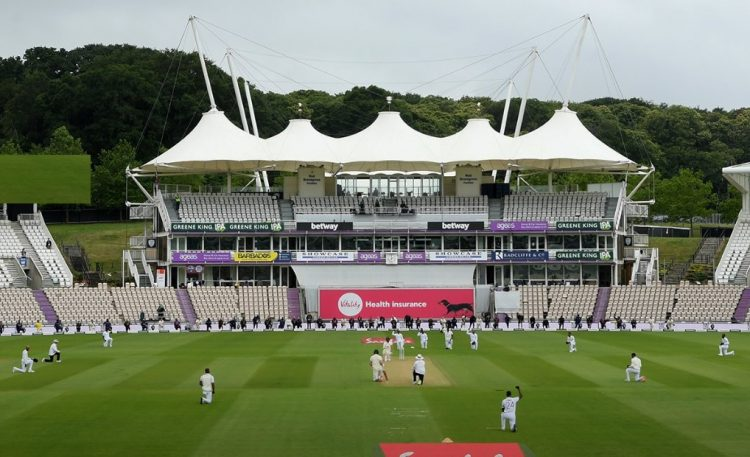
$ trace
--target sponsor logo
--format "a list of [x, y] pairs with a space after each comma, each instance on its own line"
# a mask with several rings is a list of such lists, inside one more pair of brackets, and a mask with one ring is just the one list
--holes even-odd
[[336, 223], [311, 223], [310, 226], [311, 230], [337, 231], [340, 224]]
[[428, 230], [457, 231], [479, 231], [485, 229], [483, 222], [476, 222], [478, 221], [470, 222], [454, 221], [452, 222], [428, 222], [427, 226]]
[[442, 225], [442, 229], [445, 230], [460, 230], [464, 231], [468, 230], [470, 224], [466, 223], [447, 223], [443, 222]]
[[216, 225], [215, 223], [214, 231], [218, 232], [222, 232], [226, 231], [226, 225], [223, 223], [217, 223]]
[[359, 295], [355, 293], [350, 292], [344, 294], [339, 298], [338, 303], [338, 308], [342, 315], [348, 317], [352, 317], [358, 315], [362, 311], [363, 307], [363, 300]]
[[522, 261], [526, 260], [533, 261], [547, 261], [549, 256], [547, 251], [494, 251], [494, 259], [497, 261], [508, 261], [513, 260]]
[[556, 230], [594, 231], [608, 231], [612, 230], [612, 223], [609, 221], [560, 221], [556, 223]]
[[194, 261], [198, 260], [199, 256], [197, 253], [189, 253], [191, 254], [186, 253], [182, 253], [178, 255], [178, 260], [181, 261]]
[[276, 260], [278, 256], [278, 253], [274, 251], [254, 251], [250, 252], [233, 252], [232, 256], [234, 261], [239, 262], [272, 262]]
[[555, 255], [557, 260], [574, 260], [597, 261], [612, 261], [612, 253], [609, 251], [558, 251]]

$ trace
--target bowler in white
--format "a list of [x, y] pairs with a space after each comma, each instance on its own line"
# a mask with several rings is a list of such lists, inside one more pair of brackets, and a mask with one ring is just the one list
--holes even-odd
[[405, 343], [403, 334], [398, 330], [396, 330], [393, 334], [393, 335], [395, 339], [397, 348], [399, 352], [399, 360], [403, 360], [405, 359], [404, 352], [404, 343]]
[[566, 344], [567, 344], [569, 348], [569, 352], [577, 352], [576, 346], [576, 342], [575, 338], [570, 331], [569, 333], [568, 331], [568, 335], [566, 339]]
[[509, 424], [511, 432], [517, 432], [516, 419], [516, 413], [518, 402], [524, 397], [519, 386], [515, 386], [519, 396], [513, 397], [511, 391], [506, 391], [506, 398], [502, 401], [501, 406], [502, 411], [501, 414], [501, 429], [503, 432], [506, 428], [506, 420]]
[[719, 356], [731, 356], [735, 355], [735, 351], [729, 351], [729, 341], [725, 334], [722, 334], [722, 336], [719, 347]]
[[452, 350], [453, 344], [453, 333], [451, 329], [447, 328], [444, 331], [445, 349], [448, 350]]
[[12, 372], [14, 373], [19, 372], [24, 373], [28, 372], [29, 374], [34, 372], [33, 368], [34, 360], [30, 357], [29, 353], [30, 347], [26, 345], [22, 352], [21, 367], [13, 367]]
[[202, 392], [202, 396], [200, 400], [200, 404], [211, 404], [213, 396], [215, 392], [215, 381], [213, 376], [210, 372], [210, 368], [206, 368], [204, 374], [200, 377], [199, 382]]
[[470, 341], [470, 346], [472, 350], [478, 350], [478, 334], [476, 333], [476, 329], [471, 331], [467, 331]]
[[107, 348], [107, 347], [111, 348], [113, 343], [113, 339], [110, 332], [106, 330], [105, 329], [102, 333], [103, 341], [103, 347]]
[[641, 373], [642, 362], [640, 358], [635, 354], [637, 353], [632, 353], [630, 362], [626, 369], [626, 381], [630, 383], [631, 375], [634, 375], [635, 382], [639, 382], [644, 380], [640, 373]]

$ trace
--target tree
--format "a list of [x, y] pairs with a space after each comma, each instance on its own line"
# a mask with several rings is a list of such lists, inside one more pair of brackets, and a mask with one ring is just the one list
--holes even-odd
[[13, 140], [8, 140], [1, 144], [0, 145], [0, 155], [14, 155], [23, 154], [23, 152], [19, 145]]
[[43, 154], [58, 155], [81, 155], [85, 154], [81, 144], [81, 140], [73, 137], [65, 126], [61, 126], [54, 130], [51, 137], [49, 146], [41, 151]]
[[138, 165], [135, 158], [135, 150], [132, 145], [122, 139], [111, 149], [102, 151], [100, 155], [100, 164], [95, 167], [92, 176], [92, 204], [100, 208], [121, 208], [126, 200], [125, 191], [125, 170], [127, 166], [134, 167]]
[[677, 175], [671, 178], [657, 181], [656, 188], [656, 202], [654, 206], [654, 213], [665, 214], [675, 218], [692, 218], [696, 216], [706, 216], [710, 213], [710, 209], [715, 206], [715, 197], [710, 182], [706, 182], [700, 173], [687, 169], [681, 169]]

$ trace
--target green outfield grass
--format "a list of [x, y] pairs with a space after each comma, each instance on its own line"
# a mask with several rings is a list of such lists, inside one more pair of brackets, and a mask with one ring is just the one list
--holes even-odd
[[120, 275], [122, 250], [128, 248], [129, 237], [143, 234], [144, 227], [152, 221], [135, 221], [137, 222], [113, 223], [67, 224], [49, 224], [48, 227], [56, 243], [62, 249], [63, 244], [73, 244], [80, 243], [85, 250], [91, 263], [91, 268], [94, 268], [96, 262], [100, 262], [105, 272], [110, 272], [116, 276]]
[[[53, 337], [7, 337], [0, 339], [0, 426], [3, 447], [13, 456], [216, 456], [245, 455], [272, 456], [374, 456], [380, 442], [437, 442], [447, 437], [458, 442], [521, 442], [537, 456], [746, 456], [750, 445], [745, 422], [750, 406], [748, 366], [750, 359], [750, 335], [729, 334], [736, 357], [717, 357], [718, 333], [577, 333], [578, 353], [568, 354], [563, 333], [499, 332], [481, 334], [479, 352], [469, 351], [467, 335], [456, 332], [456, 350], [444, 351], [440, 333], [431, 333], [429, 350], [406, 349], [409, 360], [419, 351], [444, 374], [451, 386], [431, 387], [429, 370], [425, 386], [389, 386], [371, 382], [367, 358], [376, 346], [360, 344], [360, 338], [377, 333], [286, 333], [240, 334], [116, 335], [113, 349], [102, 349], [99, 335], [60, 336], [63, 364], [38, 364], [36, 374], [10, 374], [24, 344], [32, 345], [32, 354], [41, 358]], [[499, 404], [504, 390], [520, 383], [525, 395], [518, 409], [518, 434], [498, 431]], [[217, 389], [214, 405], [199, 405], [198, 379], [204, 367], [210, 367], [216, 377]], [[624, 369], [633, 350], [642, 357], [647, 383], [624, 383]], [[389, 371], [391, 379], [409, 374]]]

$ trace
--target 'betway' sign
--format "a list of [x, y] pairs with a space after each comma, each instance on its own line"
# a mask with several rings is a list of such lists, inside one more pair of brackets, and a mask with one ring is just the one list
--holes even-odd
[[484, 222], [480, 222], [474, 221], [468, 222], [460, 221], [458, 222], [428, 222], [427, 227], [428, 230], [453, 231], [479, 231], [484, 230]]
[[353, 230], [353, 222], [299, 222], [297, 225], [297, 230], [302, 231], [332, 232], [347, 231]]

